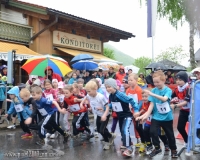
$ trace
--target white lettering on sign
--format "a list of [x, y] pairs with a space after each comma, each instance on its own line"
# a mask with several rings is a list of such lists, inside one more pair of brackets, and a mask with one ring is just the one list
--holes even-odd
[[71, 48], [75, 48], [83, 50], [87, 50], [91, 51], [100, 52], [102, 51], [102, 42], [98, 40], [93, 39], [89, 39], [85, 37], [79, 36], [72, 34], [67, 33], [58, 31], [54, 31], [53, 34], [53, 44], [57, 45], [64, 46]]
[[[30, 55], [24, 55], [16, 54], [15, 56], [15, 60], [17, 60], [21, 61], [25, 59], [28, 59], [34, 56]], [[2, 60], [7, 61], [8, 59], [8, 53], [0, 53], [0, 60]], [[13, 59], [14, 61], [14, 58]]]

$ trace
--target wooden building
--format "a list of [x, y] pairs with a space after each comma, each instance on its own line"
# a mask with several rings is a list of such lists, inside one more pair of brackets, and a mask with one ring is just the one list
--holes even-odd
[[[125, 40], [129, 38], [136, 37], [131, 33], [127, 32], [114, 28], [79, 17], [66, 13], [53, 9], [37, 5], [16, 0], [1, 0], [0, 17], [0, 60], [2, 52], [5, 56], [8, 51], [12, 50], [16, 50], [16, 55], [27, 55], [23, 58], [17, 62], [16, 72], [15, 73], [19, 75], [22, 74], [26, 74], [20, 70], [20, 66], [25, 62], [25, 59], [38, 54], [49, 54], [62, 57], [69, 62], [76, 55], [82, 53], [88, 53], [94, 56], [95, 61], [99, 62], [104, 61], [113, 61], [103, 55], [103, 43], [110, 41], [119, 42], [121, 39]], [[26, 77], [23, 80], [20, 75], [17, 82], [25, 81]], [[14, 44], [18, 46], [9, 46], [12, 48], [6, 48], [5, 43], [8, 45], [12, 45]], [[23, 50], [23, 51], [18, 48], [25, 47], [28, 51]], [[7, 63], [3, 61], [2, 63]]]

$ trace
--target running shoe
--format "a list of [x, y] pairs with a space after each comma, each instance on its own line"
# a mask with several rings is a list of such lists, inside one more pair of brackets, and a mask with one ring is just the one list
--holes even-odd
[[131, 157], [133, 152], [132, 150], [127, 149], [123, 152], [123, 156]]
[[35, 143], [39, 145], [41, 146], [45, 145], [45, 140], [43, 139], [40, 140]]
[[145, 152], [145, 146], [142, 142], [139, 149], [140, 154], [141, 153]]
[[150, 159], [151, 158], [157, 155], [157, 154], [161, 154], [162, 152], [162, 150], [160, 149], [154, 149], [149, 155]]
[[147, 155], [149, 155], [153, 150], [153, 146], [151, 145], [152, 146], [147, 146], [145, 150]]
[[112, 145], [114, 141], [115, 137], [116, 139], [116, 134], [112, 133], [110, 134], [112, 135], [110, 139], [109, 137], [109, 144]]
[[6, 128], [10, 129], [16, 129], [16, 125], [11, 125]]
[[21, 138], [32, 138], [33, 136], [33, 134], [31, 133], [26, 133], [22, 135]]
[[105, 150], [109, 150], [110, 149], [110, 145], [109, 142], [105, 142], [104, 145], [103, 149]]

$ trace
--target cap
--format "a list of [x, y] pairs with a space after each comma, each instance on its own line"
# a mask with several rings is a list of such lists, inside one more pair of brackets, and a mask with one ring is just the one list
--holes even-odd
[[176, 78], [178, 78], [182, 80], [186, 83], [188, 82], [188, 75], [185, 71], [181, 71], [176, 74]]

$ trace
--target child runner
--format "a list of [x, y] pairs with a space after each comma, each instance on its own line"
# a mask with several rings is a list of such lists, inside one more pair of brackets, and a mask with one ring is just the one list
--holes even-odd
[[[160, 142], [158, 136], [158, 130], [161, 126], [162, 127], [167, 137], [169, 142], [169, 146], [171, 150], [171, 156], [172, 158], [176, 158], [178, 157], [176, 149], [177, 149], [173, 130], [173, 115], [172, 110], [169, 104], [171, 97], [172, 93], [171, 89], [166, 86], [165, 87], [165, 82], [166, 78], [164, 73], [161, 71], [155, 71], [153, 75], [153, 80], [155, 87], [152, 91], [147, 90], [143, 90], [149, 95], [148, 101], [150, 101], [150, 105], [147, 112], [141, 116], [136, 119], [139, 120], [146, 121], [149, 117], [152, 112], [152, 118], [150, 131], [153, 143], [153, 144], [155, 148], [148, 156], [153, 157], [158, 154], [163, 152], [162, 151], [160, 146]], [[134, 116], [136, 117], [140, 114], [136, 115]]]
[[[128, 77], [128, 81], [129, 87], [126, 91], [126, 94], [132, 97], [137, 104], [138, 102], [138, 108], [139, 106], [138, 110], [139, 108], [139, 111], [142, 105], [142, 91], [141, 87], [137, 84], [138, 79], [138, 75], [133, 73], [131, 73]], [[145, 142], [143, 132], [143, 128], [142, 124], [141, 124], [137, 122], [133, 119], [134, 129], [135, 135], [137, 139], [137, 144], [134, 146], [139, 147], [139, 152], [144, 152], [145, 150]], [[130, 107], [133, 114], [134, 114], [134, 111], [132, 107]]]
[[[67, 113], [63, 114], [64, 113], [60, 113], [59, 122], [59, 123], [61, 127], [64, 131], [69, 133], [70, 135], [70, 124], [68, 120], [70, 115], [70, 114], [67, 110]], [[64, 87], [64, 82], [60, 81], [59, 83], [58, 81], [58, 100], [57, 100], [59, 105], [60, 105], [61, 108], [63, 108], [67, 109], [67, 107], [65, 103], [64, 104], [64, 99], [65, 97], [63, 89]]]
[[[31, 89], [32, 98], [35, 100], [37, 109], [33, 109], [34, 112], [31, 117], [32, 117], [36, 114], [36, 110], [38, 110], [43, 117], [43, 119], [38, 125], [38, 132], [40, 140], [41, 141], [36, 142], [36, 144], [41, 145], [45, 145], [45, 141], [46, 133], [45, 129], [52, 132], [53, 134], [56, 130], [57, 131], [64, 137], [64, 139], [63, 143], [67, 142], [69, 135], [61, 129], [55, 121], [55, 109], [52, 108], [52, 104], [53, 105], [58, 109], [58, 111], [64, 114], [67, 113], [65, 108], [61, 109], [56, 101], [52, 101], [42, 96], [43, 93], [41, 88], [37, 86]], [[28, 118], [25, 122], [25, 124], [29, 124], [32, 122], [32, 118]]]
[[116, 112], [119, 120], [119, 124], [120, 130], [122, 136], [123, 146], [127, 147], [126, 148], [126, 149], [123, 153], [124, 156], [132, 156], [133, 150], [133, 149], [131, 146], [131, 141], [129, 129], [132, 122], [132, 118], [133, 116], [131, 112], [129, 107], [129, 103], [131, 104], [134, 109], [135, 113], [139, 112], [138, 111], [138, 106], [137, 104], [132, 97], [127, 96], [123, 93], [117, 90], [117, 84], [115, 79], [109, 78], [109, 79], [105, 81], [105, 85], [108, 92], [109, 94], [110, 92], [109, 100], [112, 110]]
[[[56, 91], [56, 95], [58, 91], [58, 80], [57, 79], [53, 79], [52, 81], [52, 85], [53, 89]], [[61, 80], [60, 82], [62, 82]]]
[[[51, 81], [48, 79], [47, 78], [44, 82], [44, 84], [45, 90], [43, 91], [44, 95], [44, 97], [51, 101], [57, 100], [57, 92], [56, 90], [51, 87], [53, 87]], [[55, 120], [58, 125], [59, 125], [59, 113], [57, 109], [53, 104], [52, 106], [55, 111]], [[46, 136], [47, 138], [51, 138], [53, 139], [57, 137], [59, 135], [56, 133], [51, 133], [53, 134], [47, 133]], [[55, 79], [54, 80], [55, 82]]]
[[78, 86], [81, 93], [82, 95], [83, 93], [86, 97], [87, 93], [86, 90], [84, 88], [84, 79], [80, 78], [77, 80], [77, 82]]
[[106, 150], [110, 149], [110, 145], [112, 145], [116, 136], [116, 135], [109, 132], [107, 128], [106, 128], [110, 117], [109, 110], [108, 102], [105, 98], [101, 93], [97, 92], [98, 88], [98, 86], [94, 81], [90, 81], [86, 84], [85, 88], [88, 94], [85, 99], [81, 102], [81, 106], [83, 106], [85, 100], [88, 100], [92, 109], [93, 113], [94, 113], [97, 115], [96, 122], [97, 131], [101, 134], [105, 142], [103, 149]]
[[[186, 123], [188, 122], [188, 119], [190, 108], [189, 104], [190, 100], [189, 91], [188, 76], [186, 72], [185, 71], [181, 71], [177, 73], [175, 79], [176, 77], [176, 83], [178, 86], [174, 91], [172, 95], [172, 98], [176, 99], [179, 101], [175, 101], [175, 104], [171, 104], [171, 106], [172, 108], [179, 107], [181, 108], [179, 113], [178, 124], [177, 128], [180, 133], [182, 136], [184, 140], [185, 144], [185, 146], [187, 146], [187, 142], [188, 138], [187, 132], [185, 130]], [[173, 99], [172, 100], [171, 102], [173, 102]]]
[[22, 135], [21, 138], [29, 138], [27, 137], [31, 138], [32, 136], [32, 135], [29, 129], [24, 123], [24, 121], [30, 117], [32, 113], [31, 109], [30, 111], [30, 106], [25, 106], [24, 108], [23, 103], [23, 102], [21, 98], [19, 96], [19, 88], [20, 87], [16, 86], [14, 87], [7, 92], [8, 93], [10, 98], [11, 98], [12, 104], [9, 109], [6, 115], [5, 115], [6, 117], [14, 112], [17, 112], [17, 116], [20, 122], [20, 126], [24, 132], [25, 134]]
[[63, 90], [65, 95], [65, 99], [64, 100], [68, 107], [68, 108], [74, 115], [72, 122], [73, 130], [73, 136], [76, 137], [80, 132], [84, 132], [85, 129], [88, 133], [88, 139], [93, 138], [94, 136], [91, 132], [89, 128], [86, 126], [85, 119], [85, 115], [87, 111], [87, 107], [86, 106], [80, 107], [80, 103], [82, 100], [83, 99], [78, 99], [77, 97], [73, 95], [73, 87], [70, 85], [66, 85]]
[[[148, 155], [152, 152], [153, 148], [151, 139], [150, 132], [151, 121], [152, 115], [150, 115], [148, 119], [146, 121], [144, 125], [144, 127], [143, 131], [144, 137], [146, 144], [146, 154]], [[143, 91], [142, 94], [142, 99], [143, 103], [142, 104], [142, 108], [141, 108], [139, 113], [141, 114], [139, 115], [142, 115], [148, 110], [150, 103], [148, 100], [148, 94]], [[159, 137], [162, 141], [163, 142], [165, 147], [165, 151], [169, 151], [170, 150], [168, 145], [168, 141], [166, 136], [164, 133], [163, 135], [160, 128], [159, 130]]]

